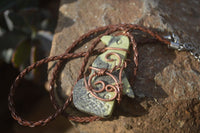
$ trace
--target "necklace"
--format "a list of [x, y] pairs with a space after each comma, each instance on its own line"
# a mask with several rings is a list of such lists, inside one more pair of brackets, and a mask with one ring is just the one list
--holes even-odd
[[[67, 115], [68, 119], [78, 122], [88, 122], [101, 119], [111, 115], [115, 99], [120, 103], [122, 99], [122, 94], [125, 94], [129, 96], [134, 98], [134, 93], [133, 93], [129, 83], [124, 74], [123, 69], [125, 69], [128, 64], [128, 60], [126, 59], [126, 55], [131, 52], [133, 53], [133, 59], [134, 64], [133, 69], [133, 77], [136, 76], [138, 64], [138, 57], [137, 44], [132, 33], [136, 30], [146, 33], [153, 37], [153, 41], [147, 39], [142, 42], [137, 43], [143, 43], [159, 41], [164, 44], [171, 48], [175, 49], [179, 51], [189, 51], [200, 63], [200, 53], [196, 50], [190, 45], [179, 41], [178, 37], [173, 34], [169, 36], [162, 37], [148, 29], [141, 26], [130, 24], [119, 24], [117, 25], [110, 25], [94, 29], [83, 35], [72, 44], [63, 54], [56, 56], [48, 57], [41, 60], [29, 66], [22, 71], [16, 78], [14, 82], [11, 87], [10, 92], [8, 99], [9, 103], [9, 109], [13, 118], [18, 121], [19, 124], [30, 127], [41, 126], [45, 125], [49, 122], [56, 118], [59, 114]], [[37, 67], [41, 66], [41, 65], [55, 60], [59, 60], [56, 65], [50, 81], [50, 92], [49, 92], [52, 104], [56, 110], [56, 112], [45, 119], [37, 121], [29, 121], [25, 120], [18, 116], [15, 110], [13, 98], [15, 91], [19, 84], [26, 74]], [[62, 107], [60, 107], [55, 99], [53, 88], [54, 88], [55, 81], [58, 77], [58, 72], [61, 66], [65, 61], [71, 59], [78, 58], [83, 57], [83, 61], [82, 66], [77, 79], [75, 83], [74, 89]], [[72, 116], [63, 112], [69, 105], [72, 101], [79, 110], [95, 115], [95, 116], [84, 117]], [[74, 52], [78, 46], [82, 44], [83, 41], [92, 40], [90, 39], [95, 39], [92, 43], [88, 51], [80, 53]], [[98, 113], [98, 111], [91, 110], [91, 107], [86, 105], [87, 101], [88, 100], [95, 103], [92, 105], [97, 106], [103, 102], [102, 106], [108, 106], [103, 113]], [[99, 55], [94, 62], [91, 67], [88, 67], [91, 71], [88, 77], [84, 72], [88, 60], [91, 55]], [[102, 40], [107, 46], [107, 47], [96, 49], [96, 47]], [[84, 97], [84, 102], [80, 102], [80, 97], [85, 93], [86, 93], [91, 97], [89, 98]], [[105, 83], [100, 79], [96, 81], [97, 77], [103, 77], [103, 79], [110, 82]], [[99, 86], [96, 90], [93, 86], [95, 85]], [[85, 91], [81, 92], [84, 87]], [[129, 50], [129, 44], [131, 48]], [[99, 95], [97, 93], [103, 93]], [[85, 108], [81, 108], [82, 105]], [[104, 66], [107, 64], [107, 67]], [[101, 64], [106, 63], [103, 65]], [[111, 102], [108, 104], [106, 103]]]

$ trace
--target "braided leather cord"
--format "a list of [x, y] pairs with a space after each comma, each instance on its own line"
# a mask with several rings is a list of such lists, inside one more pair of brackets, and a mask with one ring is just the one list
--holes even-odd
[[[66, 116], [69, 118], [67, 119], [77, 122], [88, 122], [103, 119], [97, 116], [81, 117], [75, 116], [71, 116], [65, 113], [65, 111], [64, 111], [72, 101], [73, 89], [71, 93], [71, 94], [67, 99], [62, 107], [60, 107], [55, 99], [53, 88], [56, 80], [58, 76], [59, 71], [61, 67], [66, 61], [77, 58], [82, 57], [84, 57], [83, 61], [82, 66], [77, 79], [75, 83], [81, 78], [82, 78], [85, 70], [86, 65], [90, 56], [93, 55], [97, 55], [106, 51], [107, 50], [103, 48], [99, 49], [95, 49], [95, 48], [100, 41], [101, 36], [112, 34], [112, 33], [120, 31], [121, 32], [129, 38], [132, 46], [133, 58], [135, 65], [133, 68], [134, 75], [136, 76], [137, 69], [138, 65], [138, 57], [137, 44], [131, 32], [135, 30], [139, 30], [150, 35], [155, 39], [165, 44], [169, 45], [170, 43], [168, 40], [163, 38], [156, 33], [152, 32], [151, 30], [138, 25], [128, 24], [120, 24], [116, 25], [110, 25], [102, 27], [97, 28], [88, 32], [81, 36], [75, 41], [72, 44], [65, 52], [65, 53], [57, 56], [53, 56], [45, 58], [29, 66], [22, 71], [16, 78], [10, 89], [10, 92], [8, 98], [9, 103], [8, 104], [9, 109], [13, 118], [18, 121], [18, 123], [24, 126], [34, 127], [39, 126], [43, 126], [45, 125], [56, 118], [56, 117], [62, 113]], [[55, 60], [59, 60], [54, 68], [52, 76], [50, 80], [50, 93], [49, 91], [51, 101], [56, 111], [55, 113], [47, 117], [47, 118], [36, 121], [29, 121], [22, 118], [18, 115], [15, 109], [14, 102], [13, 98], [15, 93], [15, 90], [18, 86], [20, 82], [24, 77], [24, 76], [32, 70], [44, 64], [53, 61], [57, 61]], [[78, 45], [82, 45], [84, 41], [89, 40], [96, 37], [98, 38], [93, 42], [91, 46], [87, 52], [75, 53], [76, 47], [81, 47]], [[152, 42], [147, 40], [146, 42], [142, 42], [140, 43], [145, 43]]]

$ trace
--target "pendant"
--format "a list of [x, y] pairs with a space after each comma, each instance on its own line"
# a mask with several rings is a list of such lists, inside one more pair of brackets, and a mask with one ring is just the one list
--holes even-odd
[[81, 111], [89, 114], [101, 117], [108, 117], [112, 114], [114, 106], [116, 99], [119, 103], [121, 99], [121, 93], [126, 95], [134, 99], [134, 94], [124, 71], [123, 70], [126, 66], [126, 61], [125, 61], [129, 47], [129, 40], [127, 36], [112, 36], [108, 35], [102, 37], [101, 40], [107, 47], [107, 51], [106, 51], [97, 57], [92, 64], [91, 68], [90, 66], [91, 71], [88, 77], [84, 77], [84, 78], [79, 80], [73, 89], [73, 102], [76, 108]]

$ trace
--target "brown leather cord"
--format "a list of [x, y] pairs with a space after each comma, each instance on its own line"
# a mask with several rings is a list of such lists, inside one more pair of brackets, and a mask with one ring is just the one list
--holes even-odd
[[[71, 98], [67, 99], [65, 106], [62, 107], [58, 109], [57, 110], [55, 114], [51, 115], [47, 118], [36, 122], [32, 121], [29, 121], [25, 120], [18, 116], [15, 110], [14, 105], [13, 98], [15, 91], [15, 90], [18, 86], [22, 78], [23, 80], [24, 76], [32, 70], [46, 63], [53, 61], [67, 59], [71, 58], [71, 59], [80, 57], [84, 57], [86, 54], [86, 52], [82, 52], [84, 53], [77, 53], [65, 54], [58, 56], [54, 56], [43, 59], [39, 61], [38, 61], [25, 69], [18, 75], [11, 87], [9, 96], [8, 97], [9, 104], [8, 105], [9, 109], [11, 112], [12, 117], [16, 120], [17, 120], [19, 124], [26, 126], [33, 127], [41, 125], [41, 126], [44, 125], [54, 119], [64, 110], [71, 100]], [[99, 54], [103, 52], [101, 51], [105, 51], [104, 49], [101, 49], [93, 51], [93, 54]]]
[[[116, 25], [110, 25], [102, 27], [97, 28], [88, 32], [80, 37], [66, 50], [64, 54], [58, 56], [54, 56], [43, 59], [29, 66], [22, 71], [16, 78], [10, 89], [10, 92], [8, 98], [9, 103], [8, 106], [10, 111], [13, 118], [18, 121], [19, 124], [26, 126], [32, 127], [39, 126], [43, 126], [54, 119], [63, 112], [64, 116], [69, 114], [64, 113], [66, 111], [64, 111], [72, 101], [73, 89], [71, 95], [68, 97], [66, 101], [62, 107], [59, 106], [56, 100], [55, 100], [53, 87], [58, 76], [59, 71], [62, 65], [68, 61], [75, 58], [84, 57], [83, 61], [82, 66], [77, 79], [75, 83], [80, 79], [83, 78], [84, 73], [86, 64], [87, 64], [88, 60], [91, 55], [97, 55], [106, 51], [107, 49], [104, 48], [100, 49], [95, 49], [95, 48], [100, 41], [100, 39], [102, 36], [111, 34], [115, 32], [123, 32], [120, 34], [123, 34], [129, 37], [132, 46], [133, 58], [135, 65], [133, 68], [134, 70], [134, 75], [136, 75], [136, 73], [138, 65], [138, 56], [137, 45], [133, 36], [131, 32], [135, 30], [139, 30], [143, 32], [147, 33], [153, 37], [155, 39], [165, 44], [169, 45], [170, 43], [169, 41], [163, 38], [156, 33], [155, 33], [148, 29], [141, 26], [130, 24], [120, 24]], [[50, 80], [50, 93], [49, 91], [51, 101], [56, 111], [55, 113], [44, 119], [37, 121], [29, 121], [25, 120], [18, 115], [15, 109], [14, 104], [13, 98], [15, 93], [15, 89], [17, 88], [24, 76], [32, 70], [44, 64], [53, 61], [57, 61], [55, 60], [59, 60], [56, 65], [53, 71], [53, 73]], [[100, 118], [96, 116], [84, 117], [72, 116], [68, 116], [68, 119], [77, 122], [90, 122], [96, 120], [98, 120], [102, 118]], [[76, 53], [75, 51], [77, 47], [80, 47], [84, 42], [92, 39], [94, 38], [97, 37], [87, 52]]]

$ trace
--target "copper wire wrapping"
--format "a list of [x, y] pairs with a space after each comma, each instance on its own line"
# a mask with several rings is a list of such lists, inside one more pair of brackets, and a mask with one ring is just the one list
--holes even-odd
[[[121, 67], [122, 61], [122, 60], [118, 53], [111, 52], [106, 54], [105, 59], [106, 61], [110, 62], [117, 61], [113, 59], [108, 59], [109, 56], [114, 55], [116, 56], [119, 63], [111, 69], [100, 68], [90, 67], [88, 68], [96, 71], [90, 77], [89, 75], [88, 83], [84, 74], [84, 81], [86, 89], [96, 98], [102, 101], [111, 101], [115, 99], [117, 96], [117, 100], [119, 104], [120, 103], [122, 95], [122, 88], [123, 90], [122, 83], [122, 71], [126, 66], [124, 62], [122, 66]], [[102, 84], [102, 88], [98, 90], [94, 89], [91, 82], [92, 82], [92, 79], [97, 76], [103, 76], [105, 75], [109, 76], [114, 80], [115, 84], [116, 85], [109, 85], [111, 84], [105, 85], [106, 84], [102, 81], [98, 81], [94, 83], [94, 85], [101, 84]], [[116, 94], [112, 97], [107, 99], [108, 98], [102, 98], [100, 97], [96, 94], [94, 93], [99, 93], [104, 91], [109, 92], [113, 92]], [[120, 71], [118, 79], [111, 73], [116, 70], [119, 69], [120, 69]], [[108, 49], [113, 49], [117, 50], [114, 48], [110, 48]], [[117, 49], [120, 50], [125, 50], [123, 49]]]

